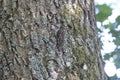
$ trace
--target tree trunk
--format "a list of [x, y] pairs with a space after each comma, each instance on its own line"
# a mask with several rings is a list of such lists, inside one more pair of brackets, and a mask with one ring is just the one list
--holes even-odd
[[0, 80], [106, 80], [106, 79], [103, 68], [102, 60], [100, 56], [100, 51], [98, 47], [97, 36], [97, 31], [95, 17], [94, 5], [94, 1], [92, 0], [0, 0]]

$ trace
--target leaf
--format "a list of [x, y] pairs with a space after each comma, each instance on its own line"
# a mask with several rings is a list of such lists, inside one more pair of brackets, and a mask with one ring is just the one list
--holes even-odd
[[112, 37], [118, 38], [120, 35], [120, 31], [117, 31], [113, 29], [111, 29], [109, 33], [113, 34], [112, 35]]
[[120, 23], [120, 17], [119, 15], [116, 19], [116, 21], [119, 25]]
[[107, 80], [117, 80], [117, 76], [115, 75], [108, 78], [110, 79]]
[[98, 21], [102, 22], [108, 18], [108, 15], [109, 17], [112, 13], [112, 8], [109, 8], [111, 7], [105, 4], [101, 5], [97, 5], [96, 8], [98, 8], [99, 12], [96, 16], [97, 20]]
[[119, 46], [120, 44], [120, 36], [118, 39], [118, 37], [114, 40], [113, 41], [116, 46]]
[[100, 28], [96, 28], [98, 29], [98, 32], [102, 33], [103, 32]]
[[117, 69], [120, 68], [120, 56], [114, 60], [115, 65]]
[[104, 60], [108, 60], [112, 57], [111, 56], [109, 53], [104, 55]]
[[117, 67], [115, 68], [120, 68], [120, 48], [118, 46], [111, 54], [112, 59], [113, 58], [115, 66]]
[[108, 23], [110, 24], [105, 25], [104, 24], [105, 28], [114, 29], [114, 25], [112, 23]]
[[112, 33], [112, 37], [116, 37], [115, 38], [113, 41], [116, 46], [120, 46], [120, 31], [112, 30], [109, 32]]

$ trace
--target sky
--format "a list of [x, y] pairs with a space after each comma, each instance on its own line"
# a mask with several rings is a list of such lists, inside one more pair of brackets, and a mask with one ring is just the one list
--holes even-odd
[[[107, 20], [102, 24], [105, 24], [109, 22], [115, 22], [115, 18], [119, 15], [120, 15], [120, 3], [119, 5], [120, 1], [120, 0], [95, 0], [95, 3], [98, 4], [102, 4], [106, 3], [106, 4], [111, 6], [113, 10], [112, 14], [109, 18], [108, 16], [108, 20]], [[109, 53], [113, 51], [114, 51], [114, 50], [116, 47], [112, 41], [114, 40], [114, 39], [111, 34], [108, 34], [109, 30], [110, 29], [106, 29], [102, 31], [104, 32], [101, 34], [103, 37], [101, 39], [103, 43], [103, 50], [101, 50], [102, 55], [106, 54], [104, 53]], [[105, 61], [106, 65], [105, 63], [105, 68], [104, 68], [106, 73], [107, 73], [108, 76], [114, 76], [116, 74], [119, 79], [120, 77], [120, 69], [116, 69], [116, 68], [113, 62], [113, 61], [112, 57], [109, 61]], [[101, 25], [98, 21], [97, 23], [97, 26], [100, 27], [101, 27]], [[120, 29], [120, 25], [119, 28], [117, 29]]]

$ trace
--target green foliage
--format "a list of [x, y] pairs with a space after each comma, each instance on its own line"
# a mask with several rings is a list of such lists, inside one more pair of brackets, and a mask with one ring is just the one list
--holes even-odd
[[112, 30], [113, 28], [114, 30], [114, 25], [111, 23], [108, 24], [103, 26], [107, 29], [108, 28]]
[[114, 40], [113, 41], [116, 46], [119, 46], [120, 44], [120, 37], [118, 37]]
[[97, 5], [96, 8], [98, 8], [99, 12], [96, 16], [97, 20], [98, 21], [102, 22], [108, 18], [108, 15], [109, 17], [112, 13], [112, 10], [108, 5], [104, 4], [102, 5]]
[[117, 76], [116, 75], [111, 77], [107, 80], [117, 80]]
[[120, 61], [120, 49], [118, 47], [112, 52], [111, 53], [111, 54], [114, 60], [114, 63], [117, 69], [120, 68], [120, 63], [119, 65]]
[[[117, 69], [120, 68], [120, 30], [117, 30], [117, 29], [120, 24], [120, 15], [117, 17], [115, 22], [113, 23], [109, 22], [108, 24], [104, 25], [102, 23], [106, 20], [107, 20], [110, 15], [112, 15], [112, 8], [109, 8], [111, 7], [105, 4], [101, 5], [96, 5], [96, 7], [99, 11], [97, 15], [96, 13], [97, 21], [101, 22], [102, 26], [105, 28], [103, 29], [109, 29], [110, 30], [109, 33], [113, 35], [111, 36], [115, 38], [113, 41], [113, 42], [116, 46], [116, 48], [113, 52], [109, 53], [106, 53], [104, 56], [104, 60], [110, 60], [108, 59], [113, 58], [114, 59], [114, 63]], [[109, 80], [116, 80], [117, 78], [116, 74], [115, 76], [110, 77]], [[102, 33], [102, 30], [100, 29], [97, 30], [101, 33]], [[112, 46], [111, 44], [110, 46]]]
[[120, 63], [119, 65], [120, 61], [120, 56], [118, 57], [114, 60], [115, 65], [117, 69], [120, 68]]
[[119, 26], [120, 22], [120, 17], [119, 15], [116, 19], [116, 21], [118, 24]]
[[112, 57], [111, 56], [110, 54], [106, 54], [105, 56], [104, 54], [104, 60], [108, 60]]

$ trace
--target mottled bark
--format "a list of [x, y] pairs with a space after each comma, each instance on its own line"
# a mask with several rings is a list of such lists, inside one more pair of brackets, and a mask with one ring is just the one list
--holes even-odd
[[100, 51], [98, 47], [97, 38], [97, 31], [95, 18], [94, 7], [94, 1], [92, 0], [0, 0], [0, 80], [106, 80], [105, 75], [103, 69], [102, 61], [100, 55]]

